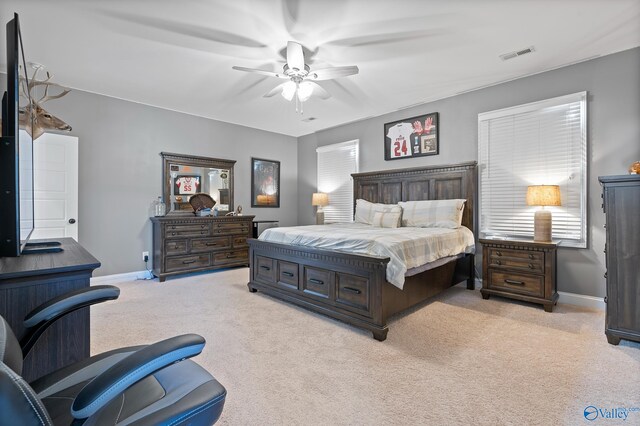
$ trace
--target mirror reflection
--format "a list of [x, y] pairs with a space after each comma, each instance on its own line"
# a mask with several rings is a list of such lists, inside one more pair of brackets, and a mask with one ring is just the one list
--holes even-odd
[[193, 213], [194, 210], [189, 201], [194, 194], [203, 193], [209, 195], [215, 202], [213, 210], [217, 213], [223, 215], [233, 210], [233, 169], [235, 161], [168, 153], [163, 153], [163, 190], [164, 200], [167, 206], [168, 213]]
[[191, 211], [192, 207], [189, 203], [189, 197], [197, 193], [205, 193], [211, 196], [216, 203], [214, 207], [221, 211], [229, 211], [230, 196], [229, 183], [230, 170], [226, 169], [200, 167], [196, 167], [180, 164], [170, 164], [170, 184], [172, 191], [170, 195], [171, 210], [184, 210]]

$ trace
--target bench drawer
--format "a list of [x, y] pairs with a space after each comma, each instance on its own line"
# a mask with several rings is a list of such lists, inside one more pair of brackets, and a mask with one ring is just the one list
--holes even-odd
[[330, 288], [333, 281], [333, 276], [334, 272], [328, 270], [306, 266], [304, 266], [304, 276], [302, 285], [302, 289], [305, 294], [328, 299], [330, 294]]
[[349, 308], [358, 312], [368, 314], [370, 311], [370, 290], [369, 281], [367, 278], [344, 273], [337, 273], [337, 286], [336, 303], [340, 306]]

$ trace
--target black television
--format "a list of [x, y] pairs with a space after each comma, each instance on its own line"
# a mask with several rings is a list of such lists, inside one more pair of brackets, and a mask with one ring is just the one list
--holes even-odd
[[32, 104], [28, 91], [20, 96], [20, 84], [29, 84], [18, 15], [14, 13], [14, 18], [6, 24], [7, 89], [2, 98], [2, 137], [0, 145], [0, 257], [17, 257], [24, 251], [35, 225], [34, 210], [33, 147], [32, 137], [24, 130], [20, 130], [20, 122], [26, 128], [32, 128], [27, 121], [33, 118], [27, 107]]

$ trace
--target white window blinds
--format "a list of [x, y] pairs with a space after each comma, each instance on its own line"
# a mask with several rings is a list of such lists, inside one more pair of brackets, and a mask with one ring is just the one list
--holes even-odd
[[480, 237], [510, 237], [524, 239], [533, 238], [534, 212], [542, 207], [526, 205], [525, 196], [529, 185], [560, 185], [562, 207], [544, 207], [552, 212], [553, 240], [559, 240], [562, 246], [586, 248], [586, 92], [574, 94], [510, 108], [478, 114], [480, 178]]
[[346, 142], [324, 146], [317, 148], [317, 168], [318, 174], [317, 178], [318, 192], [328, 193], [329, 205], [324, 207], [325, 223], [348, 222], [353, 222], [353, 187], [351, 173], [358, 173], [358, 152], [359, 140], [355, 140]]

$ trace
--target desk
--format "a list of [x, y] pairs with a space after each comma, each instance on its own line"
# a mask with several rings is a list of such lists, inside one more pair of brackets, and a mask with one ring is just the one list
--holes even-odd
[[[59, 253], [33, 254], [10, 258], [0, 258], [0, 314], [12, 328], [18, 339], [22, 337], [25, 329], [23, 322], [25, 316], [38, 305], [62, 294], [89, 286], [92, 273], [101, 263], [72, 238], [63, 238], [59, 240], [64, 251]], [[25, 360], [22, 377], [30, 382], [50, 372], [89, 357], [90, 346], [89, 307], [74, 312], [57, 321], [42, 335]]]
[[254, 220], [253, 223], [253, 233], [252, 237], [254, 238], [258, 238], [260, 234], [260, 232], [259, 228], [261, 224], [274, 224], [273, 226], [277, 226], [279, 222], [278, 220]]

